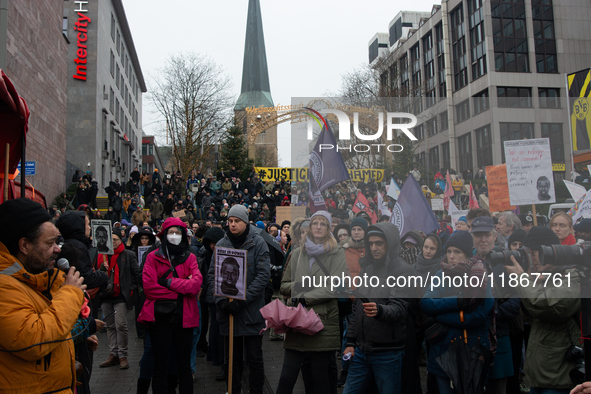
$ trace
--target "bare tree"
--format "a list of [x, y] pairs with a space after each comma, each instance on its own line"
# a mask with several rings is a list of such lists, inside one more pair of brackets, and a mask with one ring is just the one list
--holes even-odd
[[166, 124], [165, 134], [170, 140], [173, 149], [172, 156], [176, 166], [184, 176], [188, 176], [191, 171], [197, 168], [201, 168], [208, 159], [216, 141], [216, 131], [231, 120], [232, 97], [229, 92], [230, 87], [230, 80], [214, 62], [205, 56], [193, 53], [172, 55], [167, 63], [153, 79], [150, 96], [160, 114], [165, 118]]
[[[372, 66], [365, 64], [354, 70], [343, 75], [341, 88], [339, 95], [342, 99], [344, 104], [358, 108], [366, 108], [367, 112], [358, 112], [358, 128], [360, 133], [364, 135], [373, 135], [381, 127], [385, 130], [386, 117], [384, 116], [380, 125], [378, 112], [408, 112], [407, 108], [412, 99], [408, 97], [408, 92], [402, 92], [396, 83], [392, 83], [390, 79], [395, 80], [398, 76], [395, 70], [388, 67], [382, 58], [376, 65]], [[392, 140], [386, 140], [386, 132], [383, 132], [380, 139], [374, 140], [372, 144], [380, 143], [386, 145], [395, 144], [402, 145], [403, 151], [395, 154], [387, 152], [384, 147], [380, 152], [360, 153], [346, 150], [348, 145], [366, 144], [368, 142], [359, 139], [355, 134], [351, 132], [351, 140], [338, 141], [342, 156], [349, 168], [381, 168], [388, 172], [393, 170], [403, 175], [411, 169], [414, 158], [415, 146], [406, 136], [395, 134]]]

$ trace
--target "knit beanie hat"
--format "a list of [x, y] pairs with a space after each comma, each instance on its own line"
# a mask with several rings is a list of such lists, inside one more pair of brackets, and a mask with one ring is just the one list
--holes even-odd
[[116, 235], [120, 240], [123, 240], [125, 234], [124, 233], [123, 229], [120, 227], [113, 227], [112, 230], [112, 235]]
[[235, 205], [231, 207], [228, 213], [228, 217], [236, 217], [241, 220], [248, 224], [249, 222], [248, 218], [249, 214], [248, 213], [248, 209], [242, 205]]
[[542, 226], [533, 226], [530, 230], [523, 242], [523, 246], [529, 247], [531, 249], [536, 250], [540, 250], [542, 245], [559, 245], [560, 242], [557, 236], [550, 228]]
[[445, 244], [445, 251], [451, 246], [457, 247], [459, 249], [469, 258], [473, 256], [473, 241], [472, 236], [469, 232], [465, 231], [455, 231], [449, 238]]
[[18, 241], [30, 232], [42, 224], [52, 219], [48, 212], [38, 203], [28, 198], [19, 198], [6, 201], [0, 205], [0, 240], [7, 248], [12, 255], [16, 255], [18, 251]]
[[368, 227], [368, 224], [366, 220], [360, 217], [357, 217], [353, 219], [350, 225], [350, 228], [357, 226], [361, 227], [364, 231], [366, 231]]
[[318, 211], [311, 216], [310, 221], [313, 221], [313, 218], [317, 216], [322, 216], [328, 220], [329, 226], [332, 226], [332, 218], [331, 214], [327, 211], [323, 210], [319, 210], [321, 211]]
[[510, 249], [510, 245], [514, 242], [518, 241], [523, 243], [525, 238], [526, 238], [527, 234], [523, 229], [516, 229], [510, 236], [507, 244]]

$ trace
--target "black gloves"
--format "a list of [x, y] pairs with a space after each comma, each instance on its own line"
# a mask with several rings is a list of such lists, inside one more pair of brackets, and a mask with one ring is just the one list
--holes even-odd
[[161, 278], [157, 280], [157, 283], [161, 286], [170, 289], [170, 287], [172, 279], [167, 279]]
[[241, 300], [234, 300], [230, 303], [228, 299], [223, 299], [217, 303], [217, 307], [222, 310], [222, 312], [229, 314], [235, 315], [238, 312], [245, 306], [245, 302]]
[[222, 312], [227, 313], [229, 313], [229, 309], [230, 303], [227, 299], [223, 299], [217, 303], [217, 308], [219, 308]]
[[244, 301], [240, 300], [234, 300], [231, 302], [229, 302], [228, 311], [230, 314], [235, 315], [242, 309], [245, 305]]

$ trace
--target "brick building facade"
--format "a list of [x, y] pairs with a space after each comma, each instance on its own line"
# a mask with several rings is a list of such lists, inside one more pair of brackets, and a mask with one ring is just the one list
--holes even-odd
[[36, 175], [27, 177], [28, 182], [37, 190], [45, 195], [49, 205], [57, 194], [65, 190], [67, 186], [65, 174], [66, 162], [67, 65], [67, 43], [62, 34], [63, 0], [40, 1], [20, 0], [10, 0], [8, 7], [7, 42], [7, 66], [5, 71], [19, 93], [26, 101], [31, 112], [27, 137], [26, 161], [36, 161]]

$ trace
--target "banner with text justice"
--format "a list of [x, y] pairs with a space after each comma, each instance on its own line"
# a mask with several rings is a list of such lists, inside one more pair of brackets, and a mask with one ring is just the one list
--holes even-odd
[[[287, 181], [302, 182], [308, 181], [308, 167], [286, 167], [282, 168], [272, 167], [255, 167], [255, 170], [262, 182], [275, 181], [283, 179]], [[352, 182], [369, 182], [372, 178], [377, 182], [383, 181], [384, 177], [384, 169], [347, 169]]]

